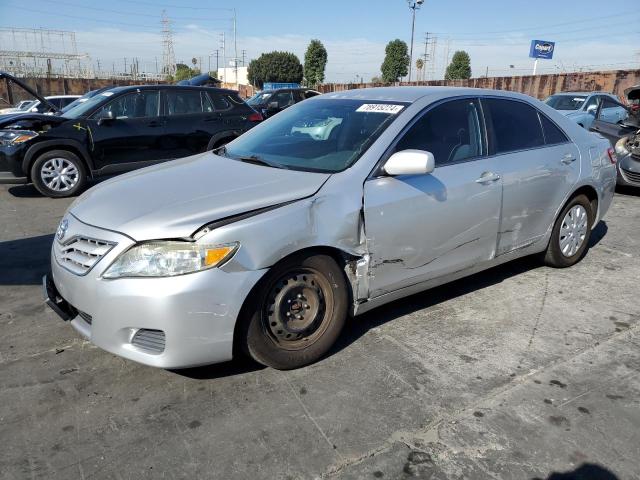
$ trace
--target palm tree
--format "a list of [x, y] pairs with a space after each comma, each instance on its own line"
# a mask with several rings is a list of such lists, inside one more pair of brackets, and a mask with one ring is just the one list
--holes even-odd
[[416, 61], [417, 76], [417, 80], [420, 81], [422, 75], [422, 81], [423, 79], [424, 81], [424, 77], [422, 74], [422, 71], [424, 67], [424, 63], [423, 59], [419, 58]]

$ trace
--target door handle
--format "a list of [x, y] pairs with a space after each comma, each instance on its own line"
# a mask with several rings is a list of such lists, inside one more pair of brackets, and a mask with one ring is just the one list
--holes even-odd
[[575, 161], [576, 159], [573, 155], [569, 154], [566, 154], [561, 161], [564, 165], [568, 165]]
[[483, 172], [483, 174], [474, 182], [482, 184], [493, 182], [500, 180], [501, 176], [497, 174], [492, 172]]

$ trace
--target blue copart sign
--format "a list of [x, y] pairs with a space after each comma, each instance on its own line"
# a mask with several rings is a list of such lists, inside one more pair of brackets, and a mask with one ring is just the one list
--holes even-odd
[[529, 57], [533, 58], [552, 59], [555, 48], [555, 42], [546, 41], [540, 40], [532, 40], [530, 48]]

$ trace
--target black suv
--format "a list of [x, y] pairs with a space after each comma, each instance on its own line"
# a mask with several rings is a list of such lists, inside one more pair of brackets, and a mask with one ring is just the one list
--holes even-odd
[[[19, 116], [7, 115], [0, 118], [0, 183], [32, 183], [42, 194], [52, 197], [72, 196], [83, 188], [88, 178], [128, 171], [164, 161], [191, 155], [218, 147], [234, 139], [261, 121], [263, 117], [241, 100], [236, 91], [209, 87], [161, 85], [116, 87], [100, 92], [71, 108], [55, 115], [23, 114]], [[23, 85], [11, 77], [11, 81]]]
[[263, 90], [247, 100], [248, 104], [257, 111], [261, 113], [265, 118], [273, 115], [296, 103], [320, 94], [320, 92], [306, 88], [282, 88], [284, 89]]

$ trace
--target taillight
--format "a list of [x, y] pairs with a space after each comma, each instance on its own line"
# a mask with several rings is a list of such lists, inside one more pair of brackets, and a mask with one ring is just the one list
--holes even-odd
[[616, 164], [617, 162], [617, 158], [616, 153], [614, 149], [610, 147], [610, 148], [607, 149], [607, 153], [610, 160], [611, 164]]
[[259, 122], [263, 121], [263, 117], [260, 113], [256, 112], [254, 112], [248, 116], [248, 121]]

